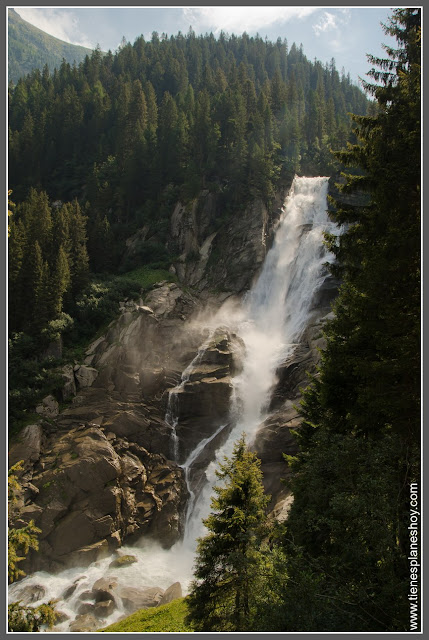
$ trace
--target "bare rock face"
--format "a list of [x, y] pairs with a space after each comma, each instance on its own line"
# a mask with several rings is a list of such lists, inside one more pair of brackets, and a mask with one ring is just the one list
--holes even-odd
[[23, 428], [19, 435], [19, 437], [11, 446], [9, 452], [9, 463], [11, 466], [22, 460], [24, 461], [24, 465], [26, 466], [37, 461], [41, 454], [43, 431], [40, 424], [31, 424]]
[[180, 281], [202, 293], [210, 287], [216, 287], [228, 293], [241, 293], [249, 288], [256, 270], [263, 262], [275, 220], [279, 217], [284, 199], [283, 191], [278, 193], [270, 211], [261, 200], [255, 201], [235, 214], [220, 227], [217, 221], [221, 213], [220, 209], [221, 205], [216, 195], [203, 190], [194, 201], [187, 205], [177, 203], [172, 213], [170, 227], [170, 234], [167, 245], [172, 253], [179, 255], [179, 260], [173, 265]]
[[74, 374], [79, 388], [83, 388], [90, 387], [98, 376], [98, 372], [95, 368], [84, 365], [76, 365], [74, 368]]
[[[231, 377], [237, 372], [240, 364], [236, 354], [240, 351], [241, 341], [236, 335], [231, 333], [226, 327], [220, 327], [214, 333], [207, 347], [201, 354], [191, 371], [187, 382], [176, 391], [177, 404], [176, 408], [178, 419], [177, 433], [179, 437], [179, 459], [184, 461], [195, 448], [200, 441], [213, 435], [221, 425], [227, 425], [230, 420], [229, 412], [232, 387]], [[214, 449], [207, 448], [206, 455], [212, 453]], [[219, 447], [219, 442], [214, 443]]]
[[176, 542], [182, 532], [182, 516], [186, 493], [182, 470], [160, 454], [151, 454], [139, 445], [120, 439], [111, 444], [101, 428], [95, 425], [83, 425], [52, 436], [34, 469], [31, 481], [39, 491], [34, 500], [21, 513], [20, 518], [27, 522], [31, 517], [42, 531], [39, 536], [40, 553], [29, 553], [24, 570], [28, 573], [39, 569], [54, 570], [74, 565], [85, 565], [109, 554], [125, 539], [141, 534], [154, 535], [167, 547]]
[[36, 413], [40, 414], [43, 417], [49, 418], [53, 418], [57, 416], [59, 412], [59, 407], [58, 403], [52, 395], [49, 395], [42, 399], [42, 404], [36, 407]]

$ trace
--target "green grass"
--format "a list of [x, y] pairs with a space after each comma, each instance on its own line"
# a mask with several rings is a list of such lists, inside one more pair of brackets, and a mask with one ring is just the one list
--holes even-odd
[[116, 280], [131, 280], [139, 284], [144, 290], [159, 282], [165, 280], [172, 282], [176, 280], [175, 276], [165, 269], [154, 269], [147, 266], [142, 266], [130, 271], [126, 272], [120, 276], [116, 276]]
[[192, 632], [193, 630], [190, 626], [185, 624], [185, 618], [188, 612], [185, 598], [179, 598], [168, 604], [159, 607], [139, 610], [126, 618], [103, 629], [98, 630], [105, 632]]

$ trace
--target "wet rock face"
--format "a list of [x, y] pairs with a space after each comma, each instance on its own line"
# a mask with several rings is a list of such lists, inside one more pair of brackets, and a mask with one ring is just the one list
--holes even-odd
[[[236, 293], [238, 298], [249, 287], [266, 254], [273, 225], [283, 203], [283, 193], [271, 211], [258, 201], [216, 231], [211, 227], [217, 206], [215, 196], [204, 194], [201, 201], [187, 209], [178, 205], [173, 215], [170, 244], [181, 257], [175, 267], [179, 280], [193, 287], [194, 295], [177, 283], [160, 282], [142, 300], [121, 302], [118, 319], [111, 323], [105, 335], [94, 342], [86, 352], [84, 362], [63, 370], [64, 385], [63, 398], [73, 399], [58, 415], [58, 406], [48, 397], [41, 407], [41, 421], [26, 428], [11, 448], [11, 463], [25, 459], [21, 520], [34, 519], [40, 530], [40, 553], [30, 553], [23, 569], [28, 573], [39, 569], [56, 570], [72, 565], [84, 566], [116, 550], [124, 541], [132, 542], [143, 536], [152, 536], [168, 548], [181, 537], [187, 494], [182, 465], [202, 441], [207, 443], [195, 457], [188, 477], [196, 494], [204, 478], [204, 470], [231, 430], [230, 407], [233, 377], [239, 373], [243, 344], [227, 327], [219, 327], [195, 363], [185, 383], [181, 385], [181, 375], [209, 334], [188, 320], [210, 299], [209, 288], [215, 286], [224, 292], [213, 296], [214, 305]], [[318, 348], [325, 346], [320, 320], [327, 312], [337, 285], [327, 277], [314, 302], [314, 317], [295, 352], [280, 366], [270, 408], [271, 416], [261, 426], [254, 447], [261, 458], [266, 488], [273, 496], [273, 510], [289, 499], [279, 480], [288, 472], [281, 453], [294, 453], [297, 446], [290, 431], [299, 427], [299, 419], [291, 403], [299, 401], [300, 387], [305, 385], [307, 371], [314, 369], [319, 357]], [[176, 395], [176, 432], [179, 440], [177, 460], [172, 442], [172, 425], [165, 419], [170, 395]], [[73, 624], [89, 630], [98, 618], [94, 602], [90, 602]], [[111, 603], [98, 612], [105, 614]]]
[[[213, 435], [221, 425], [227, 425], [231, 419], [229, 414], [232, 389], [232, 378], [236, 373], [240, 366], [239, 354], [242, 348], [242, 343], [240, 339], [226, 328], [219, 327], [214, 333], [207, 347], [202, 353], [190, 372], [189, 379], [177, 393], [177, 412], [178, 420], [177, 433], [179, 437], [179, 461], [185, 461], [188, 456], [202, 440]], [[207, 447], [206, 455], [210, 457], [213, 452], [213, 447]], [[214, 442], [213, 445], [219, 446], [219, 442]]]
[[91, 388], [103, 389], [109, 393], [116, 392], [124, 400], [159, 401], [166, 388], [175, 382], [186, 365], [184, 357], [191, 350], [196, 350], [201, 342], [200, 332], [189, 330], [184, 324], [184, 319], [197, 308], [197, 301], [192, 295], [183, 292], [175, 283], [160, 283], [147, 296], [143, 304], [132, 303], [128, 306], [124, 306], [118, 320], [112, 323], [106, 334], [91, 345], [86, 354], [85, 364], [98, 371], [98, 375]]
[[[155, 537], [167, 548], [180, 538], [182, 531], [182, 516], [186, 494], [182, 470], [160, 454], [152, 454], [140, 446], [122, 439], [116, 439], [113, 446], [101, 427], [84, 425], [67, 431], [55, 433], [48, 441], [31, 474], [31, 481], [38, 491], [37, 495], [20, 510], [20, 521], [33, 519], [41, 531], [39, 538], [40, 553], [29, 553], [24, 570], [28, 573], [41, 569], [54, 570], [81, 564], [85, 565], [110, 553], [125, 540], [144, 534]], [[25, 475], [22, 480], [25, 487]]]

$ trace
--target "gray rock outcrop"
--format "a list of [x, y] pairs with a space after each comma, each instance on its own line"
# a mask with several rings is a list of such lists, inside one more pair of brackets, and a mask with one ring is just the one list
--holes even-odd
[[180, 582], [176, 582], [169, 586], [165, 591], [159, 603], [159, 606], [170, 603], [174, 600], [182, 597], [182, 588]]
[[112, 552], [125, 540], [144, 534], [153, 535], [167, 547], [174, 543], [182, 534], [182, 517], [186, 494], [182, 470], [160, 454], [152, 454], [139, 445], [117, 437], [113, 445], [99, 426], [87, 424], [51, 434], [44, 449], [31, 472], [31, 481], [39, 493], [20, 510], [20, 521], [34, 520], [41, 531], [39, 538], [40, 553], [31, 552], [23, 565], [27, 573], [42, 569], [51, 571], [73, 566], [84, 566]]
[[164, 594], [164, 590], [157, 587], [138, 588], [130, 587], [123, 587], [118, 590], [118, 594], [127, 613], [132, 613], [140, 609], [155, 607], [159, 605]]
[[50, 418], [54, 418], [58, 415], [59, 411], [59, 405], [55, 398], [51, 394], [42, 399], [42, 404], [36, 407], [36, 413], [40, 414], [43, 417]]

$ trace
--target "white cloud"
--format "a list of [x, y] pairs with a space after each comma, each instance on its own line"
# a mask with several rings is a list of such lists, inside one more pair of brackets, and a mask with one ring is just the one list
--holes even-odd
[[294, 7], [270, 6], [266, 7], [252, 6], [239, 6], [235, 7], [219, 6], [214, 7], [184, 8], [184, 17], [195, 31], [211, 31], [215, 34], [219, 34], [222, 30], [229, 33], [241, 34], [245, 32], [259, 32], [276, 24], [282, 24], [295, 19], [302, 19], [319, 10], [319, 7]]
[[15, 7], [16, 12], [25, 20], [35, 26], [47, 33], [66, 42], [83, 46], [90, 48], [94, 48], [95, 44], [89, 41], [81, 32], [79, 26], [77, 17], [71, 12], [60, 9], [48, 9]]
[[350, 23], [351, 17], [351, 13], [349, 9], [342, 9], [334, 13], [325, 11], [318, 22], [312, 26], [315, 35], [324, 39], [334, 53], [341, 53], [350, 49], [351, 42], [353, 39], [353, 33], [350, 33], [350, 29], [345, 28]]
[[324, 13], [320, 20], [317, 24], [313, 25], [313, 30], [318, 37], [320, 34], [330, 30], [337, 29], [337, 20], [333, 13], [325, 12]]

